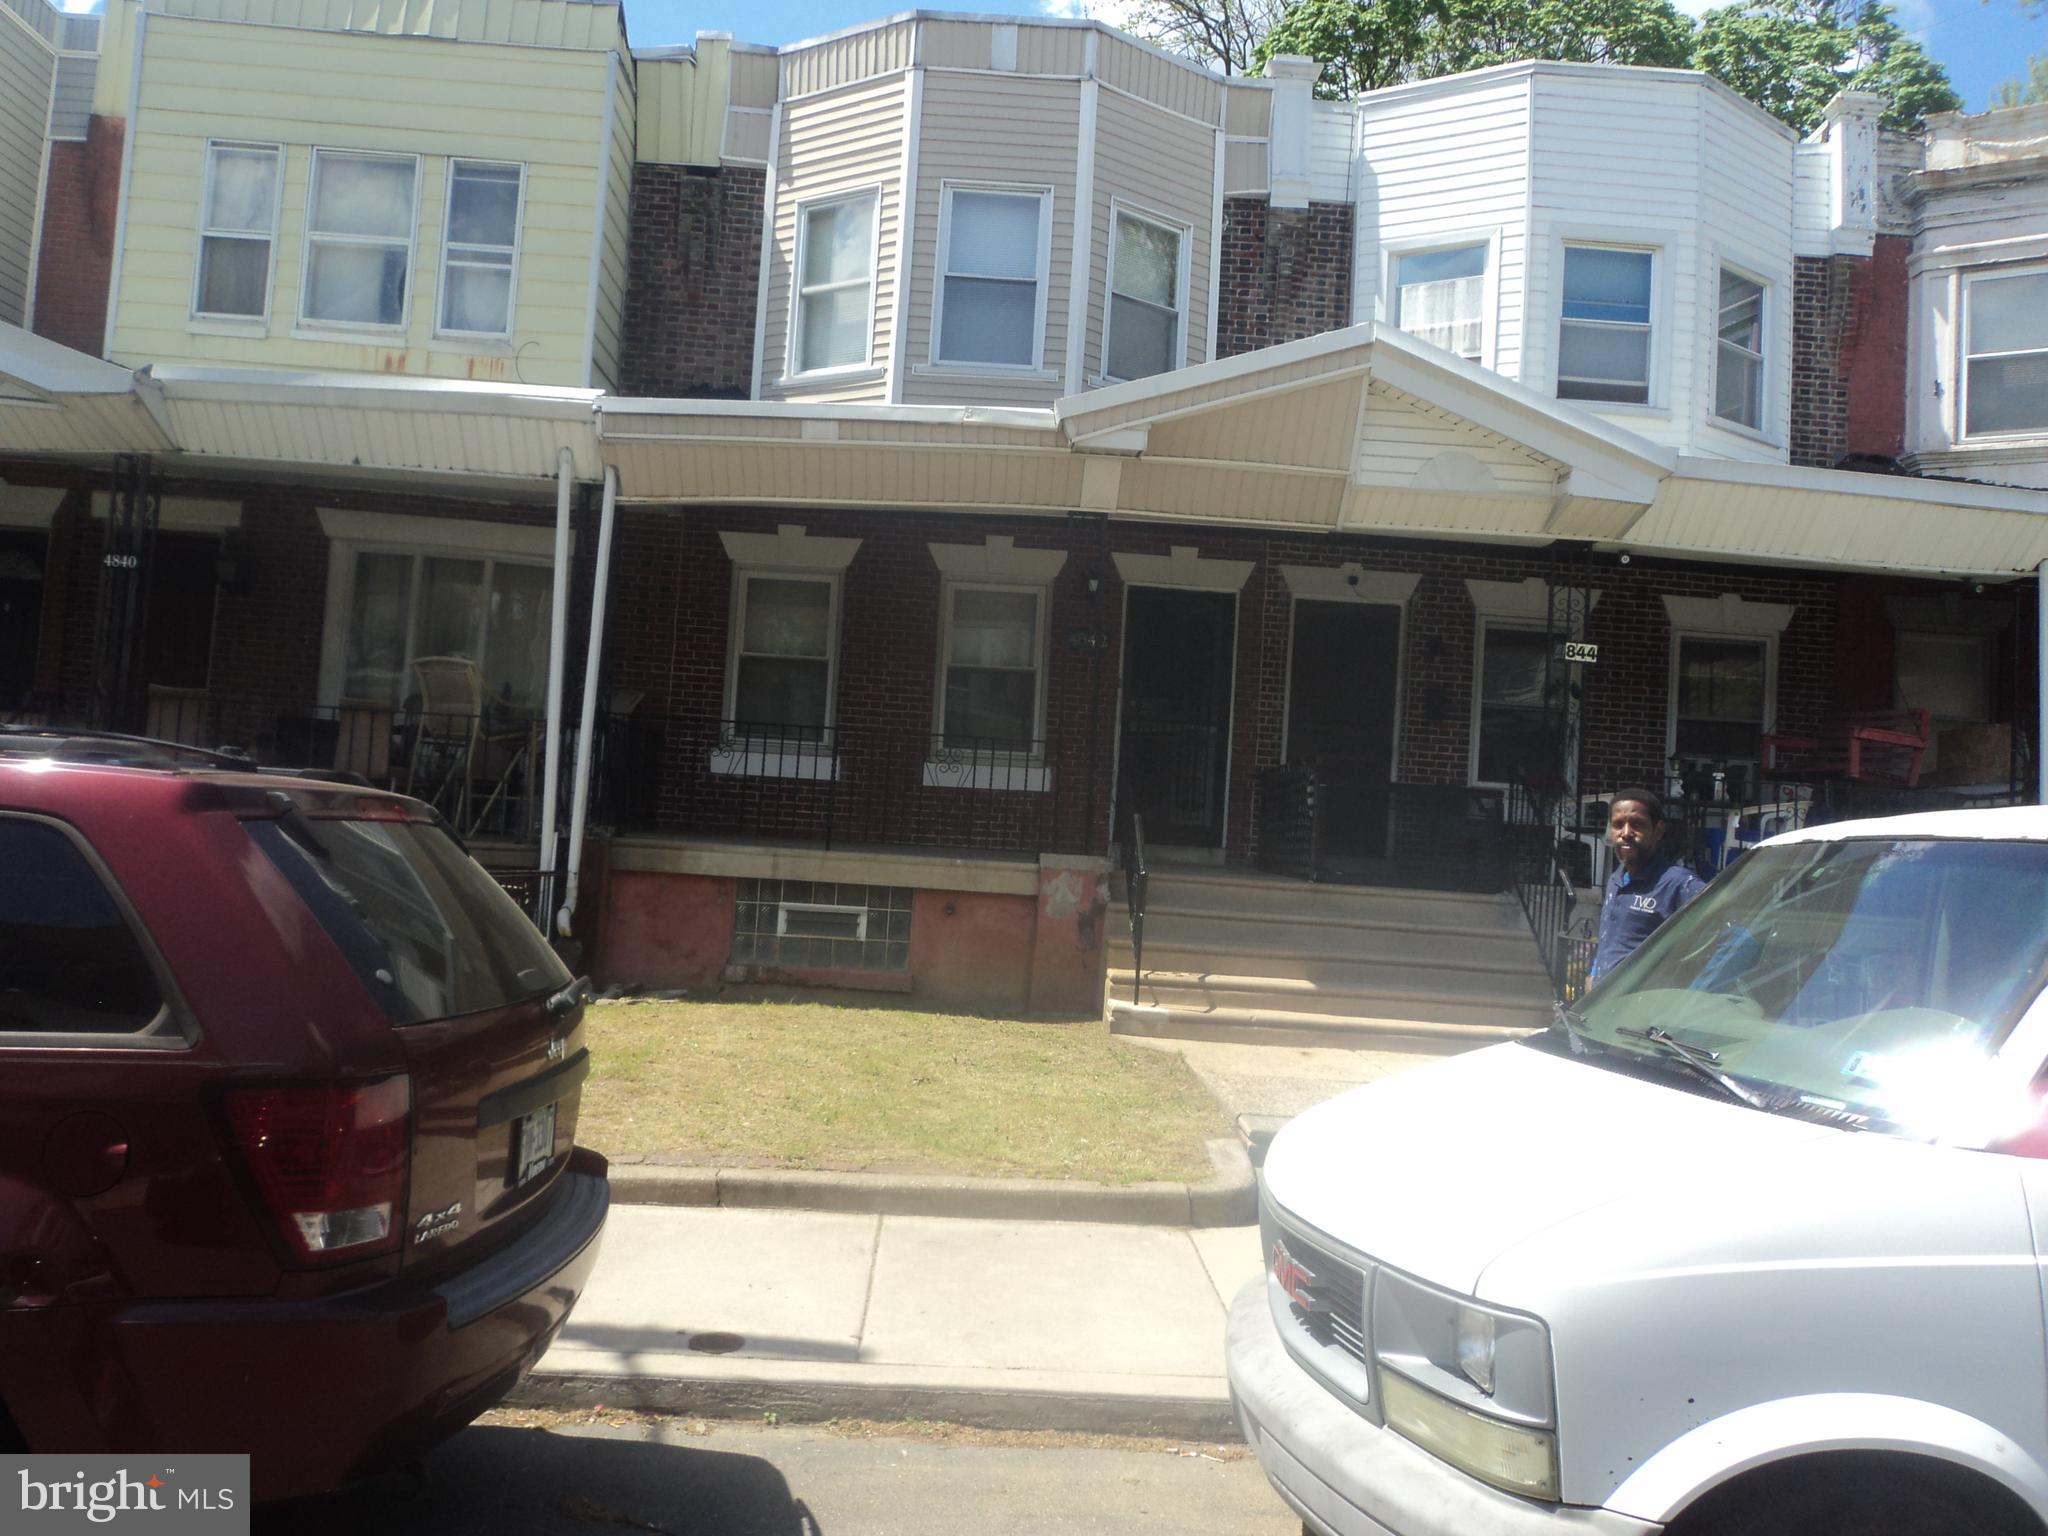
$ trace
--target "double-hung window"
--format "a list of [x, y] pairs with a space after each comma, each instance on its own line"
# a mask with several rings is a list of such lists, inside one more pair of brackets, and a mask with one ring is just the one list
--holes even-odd
[[1966, 280], [1964, 336], [1964, 436], [2048, 432], [2048, 270], [1971, 276]]
[[989, 752], [1035, 752], [1040, 734], [1045, 622], [1045, 588], [951, 583], [945, 589], [943, 681], [939, 733], [944, 747]]
[[1112, 254], [1105, 373], [1113, 379], [1132, 380], [1170, 371], [1180, 366], [1183, 342], [1183, 270], [1184, 230], [1117, 209]]
[[416, 215], [417, 158], [410, 156], [315, 149], [309, 195], [302, 316], [311, 323], [395, 329], [405, 324]]
[[1402, 253], [1394, 258], [1392, 321], [1400, 330], [1471, 361], [1480, 361], [1483, 329], [1482, 292], [1488, 247], [1482, 243], [1430, 251]]
[[421, 657], [460, 657], [475, 662], [486, 702], [516, 712], [538, 712], [544, 701], [552, 603], [552, 572], [546, 561], [388, 549], [352, 550], [353, 577], [349, 590], [341, 695], [344, 699], [401, 705], [420, 688], [412, 664]]
[[261, 320], [267, 313], [272, 247], [275, 232], [281, 152], [277, 146], [217, 143], [208, 145], [199, 252], [193, 308], [195, 316]]
[[934, 361], [945, 364], [1031, 369], [1039, 366], [1044, 322], [1047, 249], [1050, 226], [1050, 193], [1039, 190], [998, 190], [946, 187], [943, 200], [938, 310]]
[[1761, 759], [1761, 737], [1767, 729], [1767, 704], [1770, 673], [1770, 646], [1766, 640], [1680, 635], [1677, 640], [1673, 751], [1689, 768], [1753, 768]]
[[1754, 430], [1762, 430], [1764, 380], [1765, 286], [1725, 267], [1720, 272], [1718, 341], [1716, 351], [1715, 416]]
[[870, 363], [873, 325], [876, 195], [871, 193], [804, 206], [799, 219], [797, 315], [793, 333], [793, 373], [862, 366]]
[[502, 337], [511, 333], [514, 302], [514, 274], [520, 220], [523, 171], [520, 165], [456, 160], [451, 162], [441, 279], [440, 330], [447, 333]]
[[1518, 777], [1542, 777], [1554, 766], [1555, 743], [1551, 739], [1550, 718], [1560, 671], [1559, 646], [1547, 632], [1487, 623], [1482, 630], [1482, 653], [1471, 781], [1481, 784], [1506, 784]]
[[830, 726], [837, 623], [838, 584], [837, 577], [789, 572], [739, 571], [736, 576], [733, 660], [728, 686], [728, 717], [737, 733], [806, 741], [821, 740]]
[[1595, 246], [1567, 245], [1564, 250], [1562, 307], [1556, 392], [1560, 398], [1646, 405], [1650, 399], [1651, 320], [1653, 258], [1651, 252]]

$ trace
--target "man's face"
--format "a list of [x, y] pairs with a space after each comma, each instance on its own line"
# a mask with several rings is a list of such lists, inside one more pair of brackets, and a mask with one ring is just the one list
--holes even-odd
[[1645, 864], [1654, 854], [1664, 832], [1663, 824], [1652, 819], [1647, 807], [1635, 800], [1618, 800], [1612, 804], [1610, 811], [1609, 840], [1623, 866], [1632, 873]]

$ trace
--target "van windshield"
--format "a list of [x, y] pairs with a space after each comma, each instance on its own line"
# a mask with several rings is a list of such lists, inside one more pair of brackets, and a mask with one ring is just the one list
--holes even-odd
[[294, 814], [280, 820], [248, 822], [249, 834], [285, 875], [394, 1024], [425, 1022], [496, 1008], [557, 990], [572, 977], [519, 907], [446, 833], [433, 826], [407, 822], [317, 819]]
[[1792, 844], [1750, 854], [1600, 983], [1568, 1017], [1574, 1034], [1597, 1049], [1644, 1058], [1690, 1053], [1748, 1088], [1769, 1108], [1837, 1113], [1875, 1129], [1941, 1137], [1988, 1111], [1991, 1056], [2039, 990], [2048, 967], [2048, 844], [1928, 839], [1856, 839]]

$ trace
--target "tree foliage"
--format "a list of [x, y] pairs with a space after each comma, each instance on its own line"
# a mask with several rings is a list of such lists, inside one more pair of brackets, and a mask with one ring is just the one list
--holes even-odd
[[1991, 101], [1993, 109], [2003, 109], [2048, 101], [2048, 55], [2033, 55], [2028, 59], [2025, 76], [2006, 80], [1995, 88]]
[[1286, 0], [1129, 0], [1125, 3], [1104, 8], [1103, 19], [1170, 52], [1209, 66], [1227, 75], [1252, 74], [1258, 59], [1258, 46], [1286, 8]]
[[1813, 129], [1829, 99], [1844, 89], [1875, 92], [1890, 98], [1884, 126], [1911, 130], [1929, 113], [1953, 110], [1962, 105], [1942, 66], [1895, 23], [1893, 7], [1878, 0], [1745, 0], [1702, 17], [1692, 62], [1803, 133]]

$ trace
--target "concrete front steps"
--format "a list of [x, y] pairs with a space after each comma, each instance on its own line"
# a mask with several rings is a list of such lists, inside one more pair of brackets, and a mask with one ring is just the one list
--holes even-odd
[[1104, 1010], [1114, 1032], [1158, 1037], [1298, 1045], [1361, 1045], [1409, 1040], [1482, 1042], [1513, 1037], [1550, 1021], [1551, 988], [1523, 913], [1512, 897], [1308, 883], [1248, 871], [1176, 868], [1153, 871], [1149, 886], [1143, 974], [1134, 997], [1128, 908], [1121, 899], [1108, 912], [1109, 967]]

